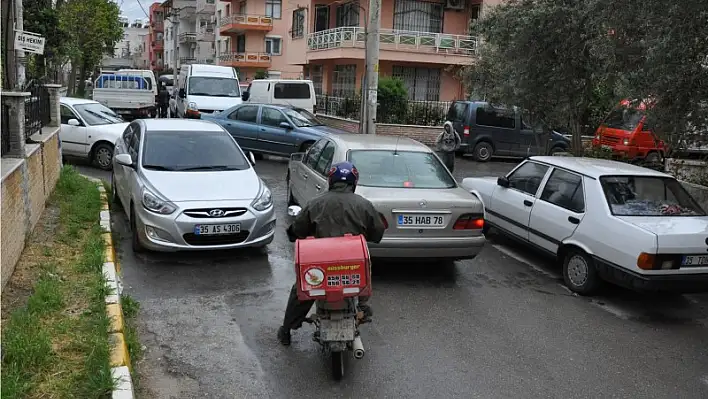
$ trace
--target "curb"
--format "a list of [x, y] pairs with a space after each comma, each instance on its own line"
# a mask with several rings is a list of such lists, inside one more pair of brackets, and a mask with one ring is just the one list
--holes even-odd
[[105, 297], [107, 315], [110, 319], [109, 338], [112, 344], [110, 356], [112, 378], [116, 381], [116, 386], [112, 394], [112, 399], [133, 399], [135, 396], [130, 372], [132, 368], [124, 335], [124, 322], [120, 296], [123, 288], [120, 279], [120, 267], [116, 259], [112, 238], [109, 206], [106, 192], [101, 180], [85, 176], [89, 180], [97, 184], [101, 199], [100, 224], [103, 231], [102, 237], [105, 243], [104, 262], [102, 268], [104, 277], [111, 293]]

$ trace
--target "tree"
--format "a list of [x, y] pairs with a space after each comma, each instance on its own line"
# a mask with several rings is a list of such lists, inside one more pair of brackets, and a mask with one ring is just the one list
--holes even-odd
[[378, 82], [377, 100], [378, 100], [377, 118], [380, 123], [403, 123], [407, 115], [408, 93], [404, 83], [401, 79], [393, 77], [386, 76], [380, 78]]
[[568, 126], [573, 135], [573, 146], [576, 151], [582, 151], [581, 135], [583, 127], [592, 111], [594, 94], [607, 85], [612, 86], [611, 78], [601, 62], [604, 58], [598, 51], [597, 41], [604, 33], [596, 11], [600, 0], [511, 0], [493, 8], [472, 27], [482, 40], [479, 46], [480, 55], [476, 64], [466, 71], [466, 81], [470, 89], [484, 94], [488, 101], [523, 108], [552, 126]]

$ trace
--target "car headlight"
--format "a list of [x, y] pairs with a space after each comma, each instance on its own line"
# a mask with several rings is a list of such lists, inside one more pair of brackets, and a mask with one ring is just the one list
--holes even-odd
[[144, 189], [142, 196], [142, 203], [145, 209], [157, 213], [165, 215], [171, 214], [175, 211], [177, 207], [173, 204], [168, 201], [165, 201], [159, 198], [155, 195]]
[[630, 142], [629, 139], [624, 139], [623, 141], [623, 145], [628, 146]]
[[191, 110], [198, 111], [198, 108], [196, 103], [195, 102], [192, 102], [188, 103], [188, 109]]
[[263, 183], [262, 185], [263, 188], [257, 198], [253, 201], [252, 206], [255, 210], [259, 211], [263, 211], [273, 206], [273, 200], [271, 191]]

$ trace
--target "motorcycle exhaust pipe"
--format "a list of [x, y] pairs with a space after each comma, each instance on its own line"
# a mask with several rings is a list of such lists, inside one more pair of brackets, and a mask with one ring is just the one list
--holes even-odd
[[354, 358], [357, 359], [361, 359], [365, 356], [365, 352], [362, 341], [359, 335], [354, 338], [353, 345], [353, 350]]

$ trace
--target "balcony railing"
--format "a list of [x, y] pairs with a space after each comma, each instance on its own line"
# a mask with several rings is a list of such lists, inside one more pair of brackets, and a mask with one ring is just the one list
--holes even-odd
[[250, 64], [254, 64], [254, 66], [258, 66], [260, 64], [270, 64], [271, 60], [271, 55], [266, 53], [254, 52], [240, 52], [238, 53], [225, 53], [220, 55], [219, 58], [220, 63], [224, 63], [231, 64], [237, 63], [246, 65]]
[[[380, 33], [380, 49], [427, 53], [442, 53], [460, 55], [475, 55], [477, 48], [477, 38], [472, 36], [398, 30], [382, 29]], [[313, 51], [340, 48], [365, 48], [366, 34], [364, 27], [341, 27], [308, 34], [308, 50]]]
[[197, 40], [196, 36], [197, 36], [196, 32], [184, 32], [186, 33], [181, 33], [179, 36], [179, 42], [180, 44], [189, 43], [195, 42]]
[[272, 28], [273, 23], [273, 19], [270, 17], [259, 15], [233, 14], [229, 16], [223, 17], [220, 22], [220, 27], [224, 27], [228, 25], [239, 25], [243, 27], [243, 29], [248, 29], [248, 27], [261, 28]]
[[196, 39], [197, 41], [212, 42], [215, 40], [215, 35], [213, 27], [209, 26], [203, 28], [201, 28], [197, 34]]
[[195, 61], [197, 61], [195, 57], [181, 57], [179, 58], [180, 64], [192, 64], [197, 62]]
[[152, 43], [152, 48], [155, 50], [163, 49], [164, 47], [164, 41], [162, 40], [153, 40]]
[[214, 14], [216, 10], [216, 0], [197, 0], [196, 7], [196, 12], [200, 14]]
[[154, 31], [156, 31], [160, 32], [164, 30], [164, 22], [162, 21], [154, 21], [156, 22], [152, 22], [151, 26]]

